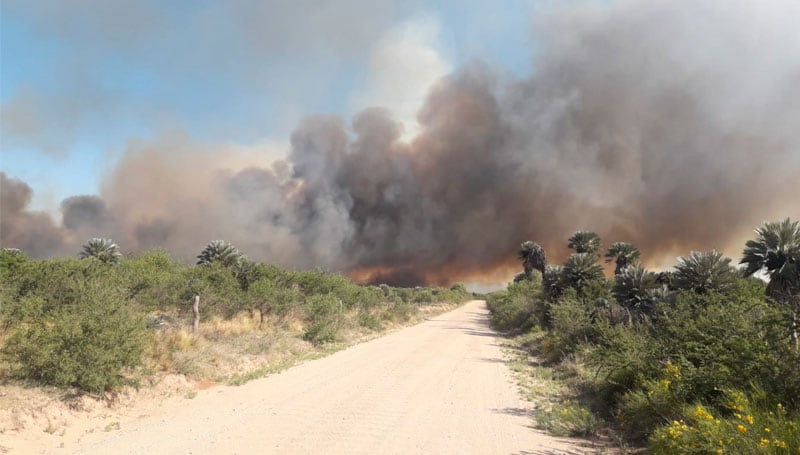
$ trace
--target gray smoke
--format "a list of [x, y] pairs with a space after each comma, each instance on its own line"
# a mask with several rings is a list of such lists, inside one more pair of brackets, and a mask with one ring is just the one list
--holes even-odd
[[269, 162], [238, 172], [226, 171], [223, 154], [183, 137], [132, 145], [97, 197], [70, 198], [63, 203], [64, 220], [60, 228], [43, 215], [25, 211], [31, 188], [3, 177], [2, 243], [42, 256], [64, 252], [76, 232], [108, 231], [127, 251], [162, 246], [188, 261], [210, 240], [228, 239], [253, 258], [298, 267], [320, 266], [346, 272], [358, 280], [400, 284], [443, 283], [479, 277], [503, 279], [516, 267], [515, 250], [524, 239], [540, 242], [556, 262], [566, 256], [566, 238], [579, 227], [596, 231], [608, 242], [629, 241], [639, 246], [651, 267], [694, 249], [719, 249], [736, 258], [751, 230], [765, 220], [800, 216], [800, 28], [796, 27], [800, 4], [788, 1], [719, 1], [688, 5], [670, 1], [548, 4], [538, 11], [535, 68], [529, 77], [515, 81], [476, 61], [441, 81], [432, 89], [418, 119], [422, 130], [409, 144], [401, 139], [402, 128], [385, 109], [370, 108], [355, 116], [350, 125], [337, 116], [313, 116], [302, 121], [291, 137], [291, 151], [284, 161]]

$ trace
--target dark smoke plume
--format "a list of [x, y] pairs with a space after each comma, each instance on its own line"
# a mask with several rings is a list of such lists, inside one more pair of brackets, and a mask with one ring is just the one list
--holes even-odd
[[476, 62], [437, 83], [419, 114], [420, 132], [409, 144], [401, 139], [402, 128], [385, 109], [369, 108], [353, 118], [351, 128], [338, 116], [317, 116], [304, 119], [291, 136], [291, 150], [285, 161], [265, 162], [240, 171], [227, 170], [223, 151], [180, 137], [133, 145], [105, 184], [100, 198], [82, 196], [64, 201], [61, 227], [42, 214], [26, 211], [31, 188], [3, 176], [2, 245], [24, 248], [32, 256], [62, 254], [90, 236], [110, 236], [131, 252], [160, 245], [189, 261], [210, 239], [225, 238], [254, 258], [299, 267], [319, 266], [345, 271], [358, 280], [399, 284], [443, 283], [466, 279], [505, 280], [515, 267], [515, 249], [527, 238], [543, 244], [551, 261], [565, 258], [566, 238], [580, 227], [598, 232], [606, 242], [629, 241], [639, 246], [649, 266], [668, 265], [676, 255], [715, 248], [737, 258], [749, 231], [765, 220], [800, 216], [800, 30], [794, 22], [800, 10], [795, 2], [713, 1], [691, 6], [666, 1], [634, 2], [571, 3], [541, 9], [537, 15], [538, 47], [533, 74], [525, 80], [511, 80]]

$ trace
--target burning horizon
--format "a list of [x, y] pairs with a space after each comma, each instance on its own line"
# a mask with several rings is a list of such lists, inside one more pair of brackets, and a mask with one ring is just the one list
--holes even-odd
[[566, 239], [577, 229], [595, 230], [605, 242], [630, 241], [641, 249], [645, 265], [653, 267], [692, 250], [719, 249], [736, 260], [752, 230], [766, 220], [800, 217], [800, 31], [785, 11], [738, 2], [713, 2], [690, 12], [668, 1], [640, 4], [624, 1], [605, 6], [579, 2], [542, 9], [537, 26], [539, 45], [532, 74], [518, 80], [477, 61], [436, 82], [418, 114], [419, 132], [410, 140], [403, 139], [404, 128], [389, 111], [378, 107], [363, 110], [349, 122], [337, 115], [312, 115], [302, 120], [292, 132], [289, 151], [282, 160], [253, 154], [241, 161], [227, 145], [200, 143], [185, 135], [166, 135], [147, 141], [130, 142], [121, 160], [105, 179], [100, 195], [76, 195], [61, 202], [62, 220], [30, 210], [31, 186], [0, 172], [0, 245], [21, 248], [34, 258], [76, 254], [88, 237], [112, 237], [126, 253], [161, 247], [190, 262], [211, 239], [227, 239], [253, 259], [293, 267], [322, 267], [343, 272], [358, 280], [402, 285], [443, 284], [486, 277], [493, 280], [517, 268], [516, 251], [524, 239], [542, 244], [553, 264], [567, 256]]

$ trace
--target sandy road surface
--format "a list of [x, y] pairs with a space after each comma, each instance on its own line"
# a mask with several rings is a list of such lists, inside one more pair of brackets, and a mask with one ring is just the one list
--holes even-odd
[[85, 434], [75, 450], [56, 449], [56, 453], [107, 454], [268, 454], [274, 453], [345, 454], [567, 454], [584, 453], [577, 446], [533, 430], [528, 412], [530, 405], [519, 398], [498, 344], [487, 324], [487, 314], [484, 301], [473, 301], [453, 311], [420, 324], [239, 387], [219, 387], [202, 391], [193, 399], [123, 423], [118, 431]]

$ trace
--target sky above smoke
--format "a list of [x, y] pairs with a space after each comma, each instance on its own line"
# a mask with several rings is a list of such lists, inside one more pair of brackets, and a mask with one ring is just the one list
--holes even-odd
[[[691, 250], [719, 249], [736, 259], [752, 229], [766, 220], [800, 216], [800, 32], [800, 4], [787, 0], [750, 1], [710, 0], [688, 4], [670, 1], [538, 2], [520, 10], [526, 18], [525, 66], [492, 46], [448, 41], [475, 18], [449, 18], [447, 8], [433, 14], [407, 2], [375, 2], [365, 11], [359, 2], [322, 2], [317, 12], [290, 5], [276, 11], [260, 3], [228, 2], [191, 14], [191, 26], [206, 33], [166, 33], [183, 11], [162, 11], [157, 3], [101, 7], [87, 26], [75, 9], [6, 4], [32, 28], [84, 45], [87, 65], [119, 54], [121, 68], [134, 62], [140, 74], [152, 71], [159, 82], [136, 81], [144, 92], [206, 77], [204, 71], [227, 73], [238, 88], [226, 90], [237, 102], [222, 109], [246, 108], [218, 125], [205, 127], [218, 111], [182, 118], [190, 90], [167, 103], [172, 109], [136, 104], [100, 84], [77, 82], [83, 70], [72, 61], [58, 72], [70, 82], [15, 87], [2, 93], [3, 172], [0, 176], [0, 243], [38, 257], [75, 254], [88, 237], [111, 236], [129, 253], [160, 246], [189, 261], [212, 239], [228, 239], [252, 258], [293, 267], [320, 267], [343, 271], [360, 280], [398, 284], [449, 283], [458, 280], [501, 282], [514, 274], [518, 244], [529, 239], [543, 244], [553, 262], [566, 258], [566, 238], [577, 229], [595, 230], [606, 242], [631, 241], [641, 248], [646, 266], [663, 268]], [[89, 194], [63, 194], [56, 209], [35, 203], [35, 191], [57, 171], [25, 160], [68, 160], [86, 140], [82, 129], [108, 126], [108, 136], [85, 147], [108, 149], [83, 165], [98, 175], [98, 187]], [[490, 24], [475, 32], [489, 43], [513, 13], [495, 13], [478, 3], [464, 7]], [[141, 135], [110, 120], [117, 113], [134, 126], [138, 117], [147, 116]], [[162, 74], [155, 71], [174, 54], [178, 71]], [[204, 100], [210, 107], [227, 95], [223, 86]], [[332, 102], [326, 91], [346, 86], [348, 95]], [[277, 124], [259, 135], [259, 123], [268, 119]], [[192, 45], [204, 50], [184, 55], [179, 51]], [[314, 71], [292, 71], [307, 60]], [[262, 61], [283, 62], [267, 70]], [[175, 52], [150, 52], [157, 45]], [[107, 47], [92, 44], [101, 36]]]

